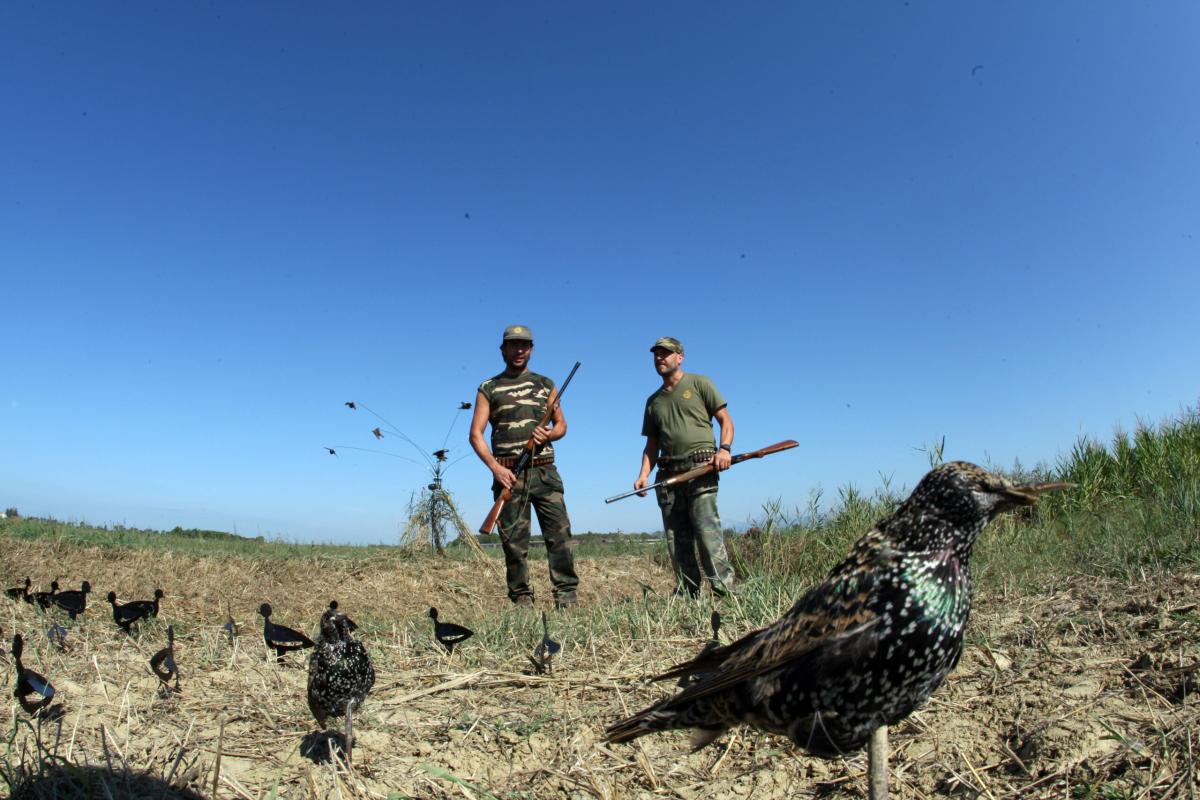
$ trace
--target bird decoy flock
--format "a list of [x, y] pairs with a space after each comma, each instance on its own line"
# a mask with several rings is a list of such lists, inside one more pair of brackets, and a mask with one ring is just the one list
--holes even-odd
[[[655, 676], [654, 681], [678, 680], [678, 691], [625, 718], [609, 723], [603, 737], [614, 746], [662, 731], [690, 729], [693, 748], [708, 746], [732, 728], [743, 726], [787, 737], [802, 751], [819, 758], [838, 758], [862, 749], [877, 732], [901, 722], [930, 698], [961, 658], [972, 601], [971, 553], [982, 530], [1002, 511], [1034, 505], [1041, 494], [1066, 487], [1062, 483], [1018, 484], [967, 462], [949, 462], [930, 471], [902, 504], [859, 539], [823, 581], [804, 592], [776, 622], [721, 644], [722, 613], [713, 609], [709, 621], [711, 635], [695, 656]], [[343, 752], [349, 765], [354, 742], [353, 719], [375, 685], [376, 671], [369, 649], [356, 635], [359, 627], [332, 599], [319, 619], [315, 641], [302, 631], [274, 622], [271, 602], [260, 603], [264, 645], [279, 665], [291, 651], [308, 649], [306, 704], [322, 732], [331, 719], [344, 718]], [[157, 587], [151, 599], [120, 603], [117, 591], [107, 593], [114, 623], [125, 636], [153, 637], [166, 593]], [[23, 636], [16, 634], [11, 649], [16, 676], [13, 693], [27, 714], [41, 714], [59, 695], [47, 679], [23, 664]], [[74, 620], [87, 612], [88, 580], [77, 590], [60, 591], [57, 579], [47, 592], [35, 592], [27, 577], [23, 585], [5, 591], [12, 601], [30, 603], [47, 612], [56, 609]], [[148, 662], [164, 691], [181, 693], [175, 625], [165, 627], [166, 644]], [[540, 619], [541, 636], [528, 659], [534, 675], [546, 676], [564, 647], [550, 635], [550, 623], [544, 610]], [[428, 608], [435, 643], [449, 657], [475, 634], [471, 629], [439, 619], [438, 609]], [[222, 629], [232, 649], [239, 629], [228, 604]], [[651, 588], [643, 583], [641, 604], [649, 614]]]

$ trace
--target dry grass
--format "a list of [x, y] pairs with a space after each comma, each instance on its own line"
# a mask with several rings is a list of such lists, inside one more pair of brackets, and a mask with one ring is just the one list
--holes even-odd
[[[640, 678], [692, 654], [707, 636], [709, 606], [669, 600], [670, 575], [646, 556], [581, 560], [581, 609], [551, 616], [551, 634], [564, 644], [551, 677], [530, 676], [527, 656], [541, 635], [537, 616], [508, 607], [498, 565], [440, 560], [326, 559], [266, 561], [234, 556], [179, 555], [6, 539], [0, 569], [12, 586], [28, 572], [36, 584], [92, 582], [96, 592], [86, 617], [70, 628], [65, 653], [47, 643], [44, 618], [24, 603], [0, 605], [0, 627], [27, 635], [27, 663], [56, 683], [64, 710], [60, 719], [31, 725], [11, 698], [12, 669], [3, 665], [11, 718], [0, 751], [0, 768], [20, 797], [184, 797], [217, 793], [220, 797], [708, 798], [863, 795], [864, 756], [831, 762], [812, 760], [777, 738], [742, 730], [719, 745], [690, 754], [683, 734], [647, 737], [630, 746], [609, 746], [600, 739], [605, 724], [662, 696], [670, 688], [644, 683]], [[927, 706], [892, 733], [895, 796], [1194, 798], [1197, 791], [1200, 576], [1178, 572], [1120, 584], [1081, 579], [1019, 596], [995, 588], [980, 594], [963, 662]], [[304, 657], [291, 653], [280, 666], [267, 657], [255, 611], [265, 599], [273, 604], [277, 621], [310, 630], [331, 597], [359, 622], [378, 669], [376, 688], [357, 717], [354, 767], [304, 756], [301, 747], [319, 740], [304, 701]], [[761, 624], [791, 603], [782, 585], [755, 587], [724, 609], [729, 637]], [[116, 630], [103, 597], [112, 588], [124, 599], [146, 598], [159, 585], [167, 592], [162, 617], [130, 639]], [[164, 697], [145, 664], [164, 642], [167, 623], [175, 624], [183, 693]], [[474, 627], [478, 634], [448, 658], [432, 646], [426, 610], [433, 603], [447, 619]], [[233, 648], [221, 630], [227, 602], [244, 630]], [[542, 604], [549, 591], [542, 561], [533, 566]], [[643, 603], [643, 582], [656, 591]]]

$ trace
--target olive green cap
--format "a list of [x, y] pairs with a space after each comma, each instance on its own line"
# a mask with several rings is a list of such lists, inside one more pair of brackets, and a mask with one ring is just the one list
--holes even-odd
[[662, 348], [675, 353], [684, 354], [684, 348], [682, 344], [678, 339], [671, 337], [660, 337], [650, 349], [653, 350], [658, 348]]
[[502, 341], [518, 340], [533, 341], [533, 336], [529, 327], [520, 325], [509, 325], [504, 331]]

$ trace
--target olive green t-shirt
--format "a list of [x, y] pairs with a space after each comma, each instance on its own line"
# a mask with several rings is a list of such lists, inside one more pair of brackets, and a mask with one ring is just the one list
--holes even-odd
[[[527, 370], [519, 376], [510, 377], [502, 373], [486, 380], [479, 386], [478, 391], [488, 400], [490, 408], [489, 422], [491, 426], [491, 450], [495, 456], [511, 456], [519, 454], [546, 410], [549, 397], [555, 383], [549, 378]], [[550, 456], [554, 453], [552, 444], [547, 443], [534, 454], [538, 456]]]
[[649, 397], [645, 408], [642, 435], [657, 437], [661, 457], [672, 459], [682, 458], [700, 450], [714, 450], [712, 417], [728, 404], [710, 379], [702, 375], [686, 373], [671, 391], [661, 388]]

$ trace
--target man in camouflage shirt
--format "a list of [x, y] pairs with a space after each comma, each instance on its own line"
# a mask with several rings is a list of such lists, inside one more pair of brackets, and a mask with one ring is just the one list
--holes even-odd
[[[552, 427], [537, 426], [556, 393], [553, 380], [526, 369], [534, 347], [530, 328], [516, 324], [505, 329], [500, 347], [506, 370], [479, 385], [470, 434], [470, 444], [493, 475], [493, 499], [497, 498], [505, 489], [512, 488], [512, 500], [504, 505], [498, 521], [505, 554], [508, 596], [517, 606], [533, 606], [535, 592], [529, 587], [527, 556], [531, 534], [530, 504], [535, 508], [546, 547], [556, 609], [576, 605], [578, 580], [573, 563], [570, 524], [564, 499], [562, 480], [554, 464], [553, 444], [567, 433], [567, 425], [561, 407], [552, 412]], [[531, 435], [536, 445], [529, 468], [517, 477], [511, 469]], [[484, 439], [484, 428], [491, 424], [491, 448]]]
[[[657, 340], [652, 348], [655, 369], [662, 379], [662, 386], [647, 399], [642, 430], [646, 440], [635, 489], [646, 488], [651, 468], [657, 463], [659, 469], [655, 483], [710, 462], [717, 468], [714, 472], [682, 484], [656, 488], [666, 538], [677, 582], [677, 590], [696, 597], [700, 588], [700, 565], [716, 594], [725, 595], [732, 587], [734, 577], [725, 546], [717, 507], [718, 473], [730, 467], [734, 427], [726, 402], [708, 377], [683, 372], [684, 348], [680, 341], [669, 336]], [[720, 425], [720, 445], [714, 448], [712, 423], [714, 417]]]

